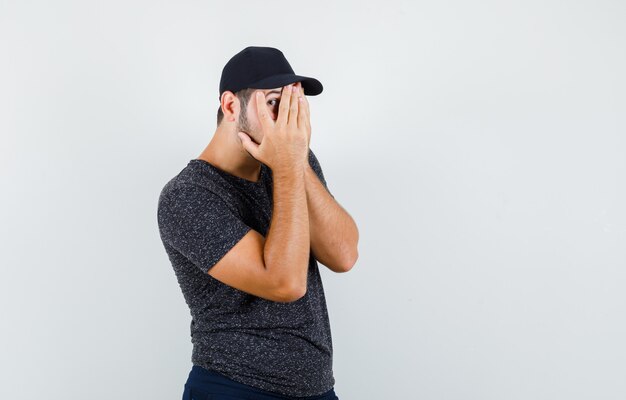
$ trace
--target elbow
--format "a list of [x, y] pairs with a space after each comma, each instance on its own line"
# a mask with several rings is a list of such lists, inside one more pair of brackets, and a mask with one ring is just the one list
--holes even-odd
[[306, 286], [299, 286], [298, 288], [292, 289], [290, 293], [292, 295], [286, 300], [289, 302], [294, 302], [299, 300], [305, 296], [307, 292], [307, 290]]
[[358, 259], [358, 249], [355, 247], [353, 251], [347, 256], [344, 258], [344, 262], [341, 265], [339, 272], [344, 273], [350, 271], [356, 263]]
[[287, 283], [281, 284], [276, 292], [276, 301], [285, 303], [294, 302], [300, 299], [305, 296], [307, 291], [306, 282], [304, 284], [298, 283]]
[[347, 248], [344, 252], [345, 256], [343, 258], [339, 272], [347, 272], [351, 270], [356, 263], [359, 257], [358, 248], [359, 234], [358, 229], [355, 224], [355, 233], [354, 239], [351, 245], [347, 247]]
[[306, 287], [302, 288], [303, 287], [294, 287], [296, 288], [287, 289], [283, 292], [279, 300], [277, 301], [288, 303], [294, 302], [299, 300], [306, 295]]

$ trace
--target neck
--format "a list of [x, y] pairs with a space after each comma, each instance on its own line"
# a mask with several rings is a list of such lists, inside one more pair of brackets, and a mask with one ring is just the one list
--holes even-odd
[[210, 142], [197, 158], [208, 162], [214, 166], [230, 174], [256, 183], [260, 177], [261, 163], [250, 155], [244, 148], [237, 134], [235, 125], [222, 123], [216, 130]]

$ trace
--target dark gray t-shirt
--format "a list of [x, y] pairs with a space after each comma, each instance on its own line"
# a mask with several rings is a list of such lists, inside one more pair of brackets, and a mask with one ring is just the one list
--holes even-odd
[[[162, 241], [191, 314], [192, 364], [216, 371], [238, 382], [288, 396], [301, 397], [321, 394], [333, 388], [335, 382], [332, 366], [332, 342], [330, 325], [322, 282], [317, 262], [312, 252], [309, 260], [306, 295], [295, 302], [275, 302], [252, 295], [222, 283], [207, 273], [251, 228], [266, 236], [272, 216], [272, 170], [262, 163], [259, 181], [253, 182], [230, 174], [203, 160], [193, 159], [162, 188], [158, 203], [158, 225]], [[313, 152], [309, 149], [309, 163], [328, 191], [320, 165]]]

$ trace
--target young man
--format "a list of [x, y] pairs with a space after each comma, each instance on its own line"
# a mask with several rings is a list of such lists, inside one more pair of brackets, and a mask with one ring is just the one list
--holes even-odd
[[309, 105], [305, 95], [317, 95], [324, 89], [318, 80], [295, 74], [281, 51], [270, 47], [248, 47], [231, 58], [222, 71], [217, 129], [211, 141], [197, 159], [193, 159], [161, 190], [158, 206], [158, 220], [160, 235], [191, 313], [192, 368], [184, 388], [183, 399], [206, 398], [210, 395], [228, 395], [230, 399], [336, 399], [332, 362], [332, 338], [318, 261], [337, 273], [349, 271], [357, 260], [358, 230], [353, 220], [329, 192], [319, 162], [309, 147], [311, 131]]

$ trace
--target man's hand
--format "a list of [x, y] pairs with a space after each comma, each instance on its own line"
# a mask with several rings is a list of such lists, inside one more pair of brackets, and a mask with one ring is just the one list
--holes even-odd
[[263, 91], [254, 91], [256, 113], [263, 132], [263, 139], [259, 145], [255, 144], [248, 135], [242, 132], [237, 132], [244, 147], [254, 158], [269, 166], [273, 170], [291, 170], [295, 168], [304, 168], [308, 163], [308, 157], [310, 133], [306, 107], [300, 112], [301, 104], [307, 104], [299, 85], [288, 85], [283, 87], [277, 120], [275, 122], [271, 119]]

